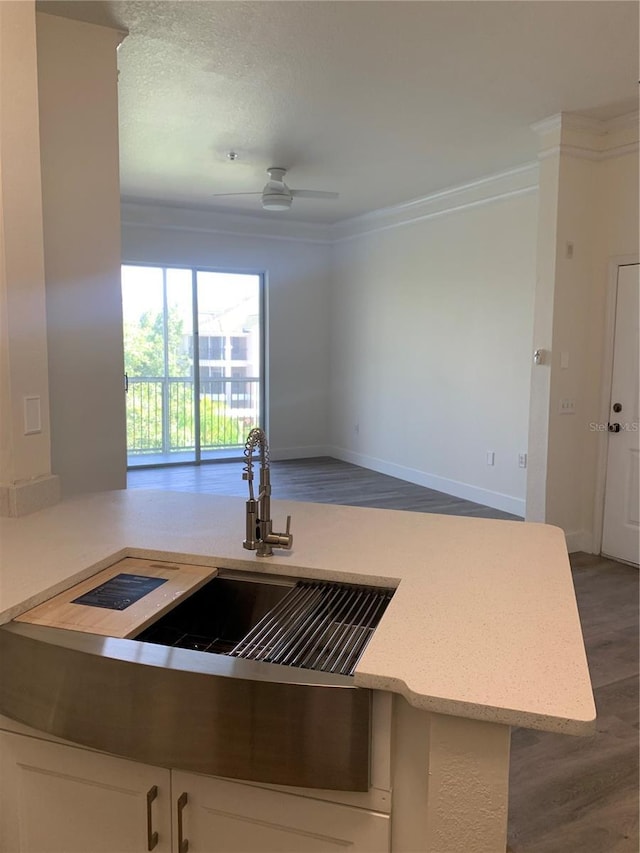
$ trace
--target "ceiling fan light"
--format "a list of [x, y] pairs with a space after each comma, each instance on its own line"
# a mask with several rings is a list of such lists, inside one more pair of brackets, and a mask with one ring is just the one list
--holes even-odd
[[262, 207], [266, 210], [286, 210], [290, 209], [292, 202], [292, 197], [281, 193], [275, 193], [271, 194], [264, 194], [262, 197]]

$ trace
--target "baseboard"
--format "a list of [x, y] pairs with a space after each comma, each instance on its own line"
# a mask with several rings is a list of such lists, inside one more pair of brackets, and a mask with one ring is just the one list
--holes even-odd
[[60, 478], [56, 475], [43, 475], [32, 479], [4, 485], [0, 483], [0, 516], [15, 518], [31, 514], [58, 503], [61, 497], [60, 486]]
[[592, 534], [588, 531], [584, 530], [579, 531], [565, 532], [565, 536], [568, 553], [582, 552], [590, 554], [595, 553], [594, 548], [594, 539]]
[[278, 448], [271, 447], [270, 452], [271, 460], [280, 461], [290, 459], [297, 459], [330, 456], [332, 454], [329, 448], [324, 445], [311, 445], [307, 446]]
[[334, 446], [329, 446], [326, 450], [326, 455], [385, 474], [431, 489], [522, 517], [525, 513], [525, 500], [501, 493], [442, 477], [377, 458]]

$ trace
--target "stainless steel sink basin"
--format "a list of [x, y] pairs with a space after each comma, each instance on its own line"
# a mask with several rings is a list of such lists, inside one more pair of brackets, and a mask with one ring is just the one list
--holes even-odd
[[[214, 579], [132, 641], [14, 622], [0, 627], [0, 713], [53, 735], [147, 763], [234, 778], [314, 788], [362, 791], [369, 787], [371, 691], [354, 687], [353, 676], [341, 674], [346, 654], [359, 656], [374, 628], [364, 625], [362, 616], [371, 615], [366, 595], [354, 606], [354, 587], [231, 573]], [[334, 649], [341, 643], [338, 663], [322, 649]], [[392, 592], [386, 591], [382, 611]]]
[[249, 575], [231, 577], [222, 575], [215, 578], [184, 602], [137, 636], [138, 640], [211, 653], [227, 654], [247, 659], [346, 675], [352, 674], [392, 595], [392, 590], [317, 581], [295, 580], [266, 580]]
[[228, 573], [219, 575], [136, 637], [137, 640], [174, 647], [223, 654], [231, 652], [238, 642], [275, 606], [290, 592], [296, 582], [277, 578], [267, 580], [244, 574], [239, 577], [230, 577]]

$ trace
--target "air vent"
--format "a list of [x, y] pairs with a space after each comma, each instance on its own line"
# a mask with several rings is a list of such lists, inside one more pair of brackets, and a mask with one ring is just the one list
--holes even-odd
[[229, 653], [233, 656], [272, 663], [346, 675], [352, 674], [393, 594], [393, 590], [309, 581], [301, 581], [296, 584], [281, 601], [266, 614], [255, 626]]

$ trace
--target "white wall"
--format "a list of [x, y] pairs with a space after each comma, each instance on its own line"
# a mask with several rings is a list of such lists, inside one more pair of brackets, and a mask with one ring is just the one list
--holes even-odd
[[[518, 467], [518, 454], [527, 451], [530, 373], [535, 278], [537, 197], [531, 190], [444, 213], [409, 224], [339, 241], [335, 246], [331, 322], [332, 455], [456, 495], [524, 515], [526, 471]], [[486, 451], [495, 452], [495, 466], [486, 465]]]
[[[599, 387], [599, 334], [594, 335], [594, 326], [599, 330], [603, 315], [595, 298], [597, 290], [594, 286], [602, 274], [599, 263], [598, 238], [598, 212], [596, 178], [597, 164], [592, 161], [562, 154], [560, 158], [555, 280], [553, 299], [553, 335], [551, 359], [548, 465], [545, 521], [560, 525], [569, 535], [581, 528], [588, 512], [588, 497], [593, 502], [591, 451], [594, 437], [588, 427], [589, 422], [595, 420]], [[575, 414], [562, 414], [560, 408], [562, 399], [575, 402]], [[573, 257], [567, 257], [567, 243], [573, 247]]]
[[[592, 430], [589, 424], [607, 421], [601, 407], [603, 384], [608, 381], [604, 371], [610, 258], [638, 253], [638, 161], [635, 153], [598, 162], [565, 155], [561, 155], [560, 210], [558, 229], [558, 259], [554, 304], [553, 351], [549, 423], [550, 437], [548, 465], [546, 521], [559, 525], [565, 530], [570, 550], [597, 550], [601, 519], [595, 513], [599, 449], [608, 439], [607, 434]], [[559, 415], [559, 400], [576, 399], [576, 414], [569, 416]], [[561, 258], [568, 239], [574, 243], [574, 259]], [[569, 367], [564, 369], [560, 365], [560, 352], [569, 353]]]
[[[559, 155], [542, 159], [539, 169], [518, 170], [434, 197], [413, 221], [399, 225], [392, 217], [416, 214], [412, 205], [386, 218], [377, 214], [323, 231], [313, 226], [298, 239], [259, 232], [257, 222], [231, 220], [202, 212], [124, 204], [124, 260], [267, 271], [269, 275], [270, 436], [275, 456], [290, 457], [324, 453], [508, 511], [527, 516], [563, 526], [571, 546], [589, 550], [599, 521], [595, 510], [601, 436], [584, 426], [600, 417], [608, 257], [637, 250], [637, 161], [633, 152], [601, 160]], [[557, 404], [565, 396], [577, 401], [575, 417], [558, 415]], [[547, 364], [532, 368], [533, 347], [547, 350]], [[518, 468], [518, 453], [529, 451], [529, 469]], [[486, 451], [495, 451], [495, 467], [486, 466]], [[569, 368], [560, 368], [561, 352], [569, 353]], [[566, 241], [574, 245], [574, 258], [565, 258]]]
[[639, 170], [638, 151], [626, 155], [607, 159], [600, 165], [601, 197], [601, 225], [604, 244], [604, 251], [607, 258], [623, 256], [632, 253], [637, 256], [639, 245]]
[[38, 65], [43, 208], [53, 472], [60, 475], [63, 495], [126, 487], [126, 437], [122, 339], [122, 308], [120, 290], [120, 259], [118, 121], [116, 47], [122, 37], [114, 30], [42, 13], [37, 14]]
[[[610, 266], [613, 258], [638, 256], [638, 201], [637, 118], [625, 117], [606, 124], [564, 114], [541, 123], [540, 211], [535, 346], [548, 348], [547, 364], [533, 368], [531, 436], [531, 450], [540, 449], [541, 468], [528, 481], [527, 519], [556, 524], [565, 531], [569, 550], [599, 551], [604, 477], [602, 466], [608, 435], [589, 426], [608, 419], [608, 405], [603, 410], [603, 395], [607, 386], [607, 329], [611, 327]], [[561, 400], [574, 401], [575, 411], [571, 414], [560, 414]]]
[[527, 521], [544, 522], [546, 515], [546, 493], [549, 429], [549, 409], [551, 374], [551, 358], [553, 335], [553, 311], [556, 265], [556, 237], [558, 217], [559, 158], [546, 158], [541, 161], [539, 171], [537, 240], [537, 268], [533, 323], [533, 351], [539, 351], [540, 359], [538, 363], [531, 359], [531, 379], [528, 444], [529, 452], [526, 492], [526, 511], [525, 516]]
[[[267, 366], [269, 378], [268, 419], [267, 426], [273, 458], [291, 458], [326, 454], [328, 414], [328, 294], [329, 256], [326, 242], [321, 239], [287, 238], [278, 235], [235, 233], [219, 229], [216, 215], [199, 212], [124, 203], [122, 210], [123, 230], [122, 234], [123, 262], [194, 266], [232, 271], [267, 272]], [[246, 217], [245, 228], [251, 228], [252, 222]]]
[[[39, 136], [35, 11], [30, 3], [0, 3], [0, 394], [0, 515], [22, 515], [54, 502], [60, 497], [57, 479], [51, 477], [49, 404]], [[25, 424], [25, 397], [39, 409], [33, 423]]]

